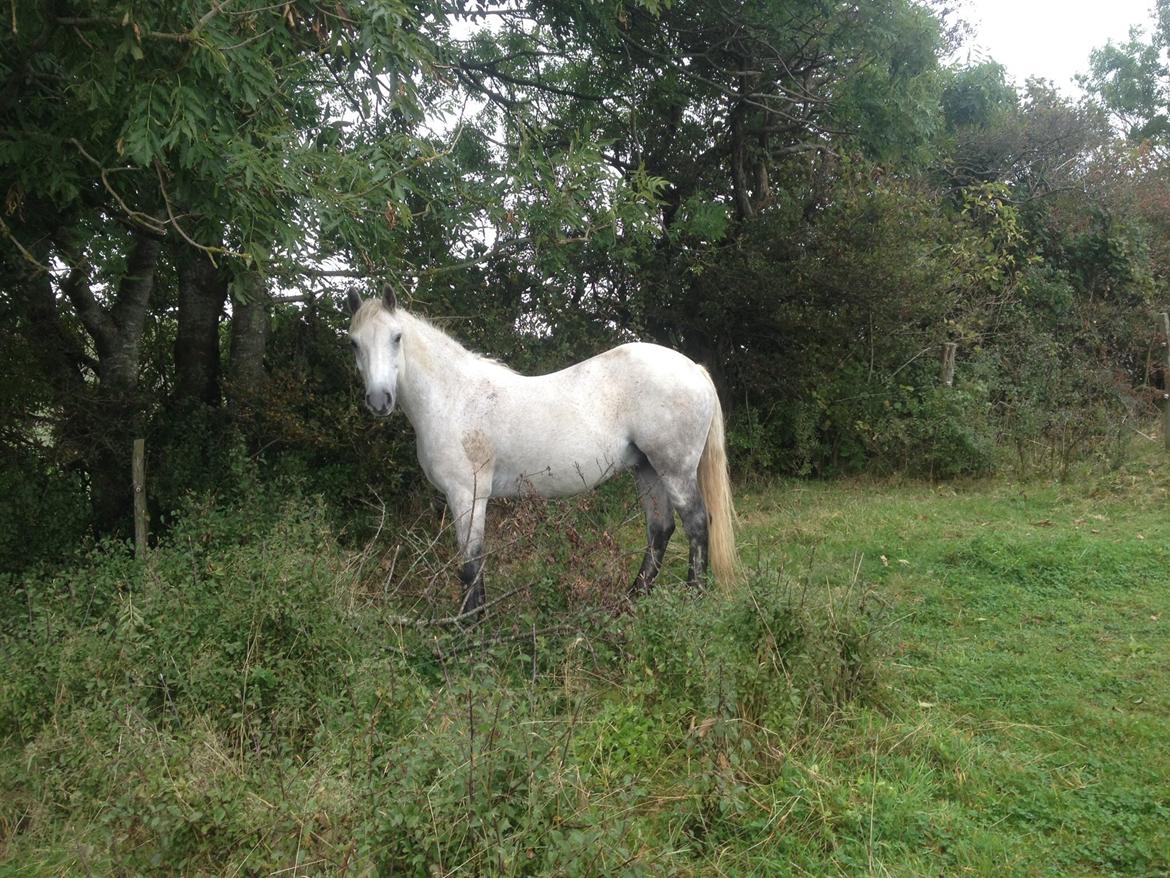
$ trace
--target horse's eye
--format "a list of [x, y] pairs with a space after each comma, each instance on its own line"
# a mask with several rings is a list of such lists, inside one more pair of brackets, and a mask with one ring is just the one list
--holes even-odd
[[356, 352], [358, 349], [358, 344], [356, 339], [350, 338], [349, 341], [352, 349]]
[[398, 332], [393, 336], [392, 340], [396, 345], [401, 341], [402, 337], [402, 333]]

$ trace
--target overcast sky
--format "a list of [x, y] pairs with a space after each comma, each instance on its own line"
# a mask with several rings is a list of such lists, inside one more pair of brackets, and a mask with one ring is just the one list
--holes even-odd
[[1118, 42], [1127, 39], [1129, 28], [1134, 25], [1149, 26], [1153, 19], [1154, 0], [979, 0], [968, 0], [960, 7], [961, 15], [975, 27], [975, 35], [958, 57], [964, 59], [969, 49], [975, 58], [990, 56], [1005, 66], [1010, 76], [1021, 86], [1030, 75], [1052, 80], [1061, 91], [1070, 95], [1078, 93], [1072, 76], [1087, 71], [1090, 52], [1111, 40]]

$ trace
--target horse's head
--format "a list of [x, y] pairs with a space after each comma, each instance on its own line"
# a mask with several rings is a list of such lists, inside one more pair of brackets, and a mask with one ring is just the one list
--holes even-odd
[[402, 323], [396, 313], [396, 300], [393, 290], [387, 285], [382, 299], [366, 302], [355, 292], [349, 292], [348, 303], [351, 314], [349, 337], [354, 350], [357, 366], [365, 382], [367, 407], [377, 416], [387, 416], [392, 412], [396, 401], [398, 377], [402, 363]]

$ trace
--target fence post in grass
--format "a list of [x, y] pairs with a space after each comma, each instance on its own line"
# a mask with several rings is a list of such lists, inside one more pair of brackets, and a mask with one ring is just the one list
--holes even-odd
[[147, 550], [148, 530], [147, 510], [145, 490], [145, 462], [144, 439], [139, 438], [133, 441], [132, 463], [133, 507], [135, 551], [136, 558], [141, 561], [145, 558]]
[[957, 343], [951, 342], [944, 343], [942, 358], [941, 377], [942, 385], [948, 387], [953, 386], [957, 345]]
[[1165, 448], [1170, 452], [1170, 313], [1163, 311], [1161, 315], [1162, 326], [1164, 334], [1163, 390], [1163, 431]]

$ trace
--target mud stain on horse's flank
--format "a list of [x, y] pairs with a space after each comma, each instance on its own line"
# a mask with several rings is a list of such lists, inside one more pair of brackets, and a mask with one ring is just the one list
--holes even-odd
[[463, 432], [461, 439], [462, 447], [469, 461], [477, 471], [490, 463], [494, 456], [490, 443], [482, 430], [474, 429]]

